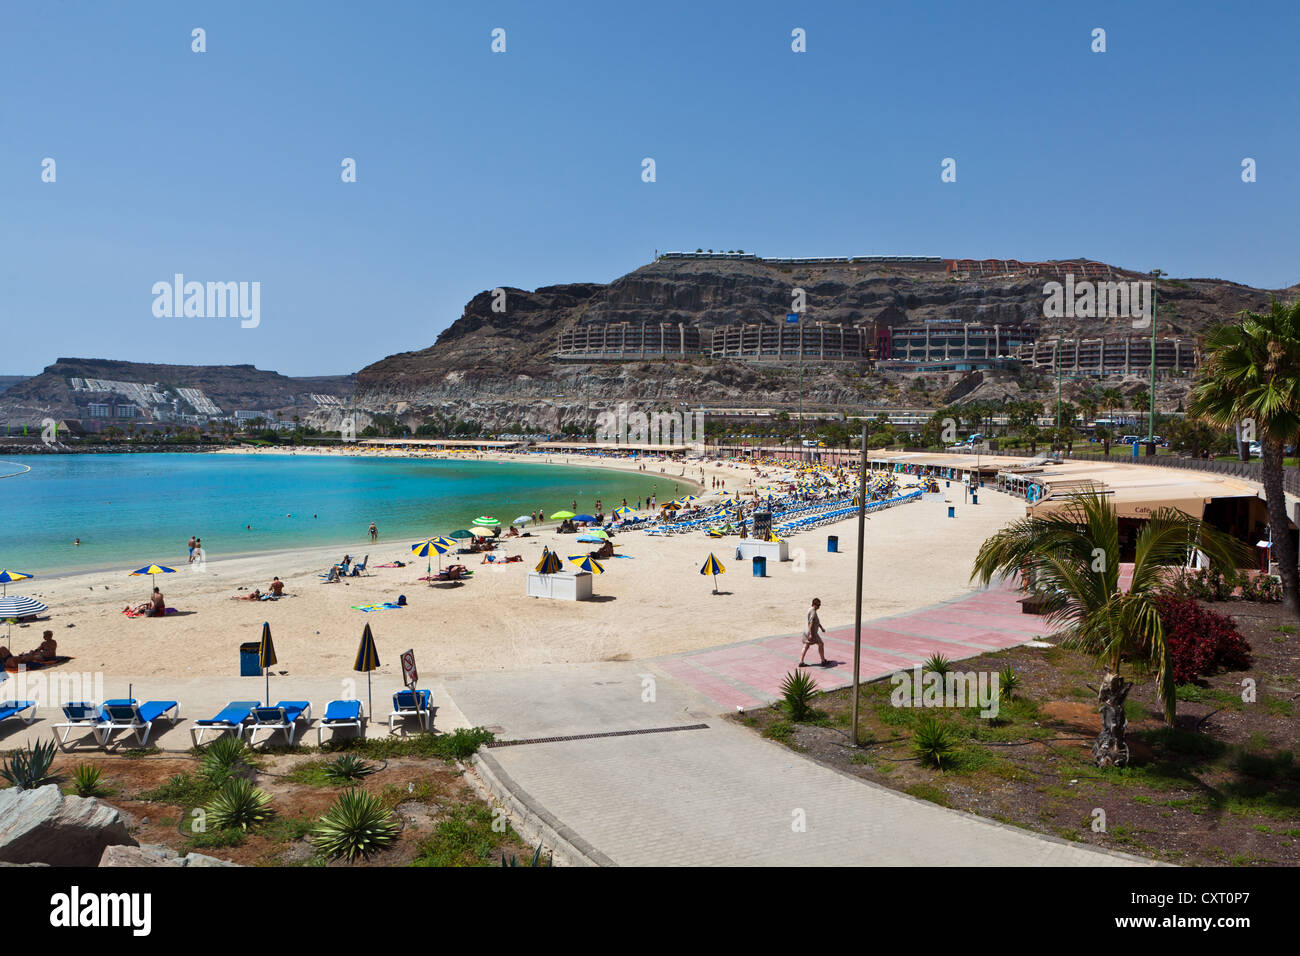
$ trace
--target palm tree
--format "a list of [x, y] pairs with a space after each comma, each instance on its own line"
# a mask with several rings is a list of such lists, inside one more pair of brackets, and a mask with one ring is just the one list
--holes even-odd
[[1155, 599], [1167, 587], [1167, 569], [1183, 567], [1193, 546], [1209, 557], [1212, 567], [1229, 567], [1250, 559], [1245, 546], [1175, 508], [1156, 509], [1137, 536], [1133, 576], [1127, 592], [1119, 589], [1120, 561], [1119, 519], [1112, 501], [1095, 492], [1072, 494], [1061, 509], [1042, 517], [1030, 516], [1008, 525], [981, 545], [971, 577], [986, 586], [994, 579], [1022, 574], [1062, 645], [1096, 655], [1108, 669], [1099, 692], [1104, 726], [1092, 749], [1099, 766], [1120, 765], [1127, 760], [1123, 703], [1130, 687], [1119, 672], [1124, 661], [1144, 661], [1154, 670], [1157, 697], [1166, 721], [1172, 724], [1176, 711], [1174, 671]]
[[1262, 453], [1262, 476], [1274, 554], [1282, 579], [1285, 606], [1291, 614], [1300, 616], [1300, 580], [1297, 576], [1297, 558], [1286, 512], [1283, 463], [1285, 446], [1300, 436], [1300, 300], [1288, 306], [1274, 300], [1268, 314], [1242, 311], [1239, 323], [1216, 326], [1205, 335], [1206, 359], [1202, 369], [1202, 380], [1194, 387], [1187, 415], [1225, 429], [1252, 425]]

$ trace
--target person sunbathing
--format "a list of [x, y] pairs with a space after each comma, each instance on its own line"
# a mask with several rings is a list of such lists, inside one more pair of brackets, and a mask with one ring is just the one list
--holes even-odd
[[234, 597], [234, 599], [250, 601], [257, 601], [261, 600], [263, 596], [259, 589], [254, 588], [254, 591], [247, 595], [238, 595]]
[[17, 655], [12, 654], [7, 648], [0, 648], [0, 667], [12, 662], [18, 664], [43, 663], [54, 659], [57, 655], [57, 643], [54, 639], [52, 631], [46, 630], [43, 635], [43, 641], [36, 649]]

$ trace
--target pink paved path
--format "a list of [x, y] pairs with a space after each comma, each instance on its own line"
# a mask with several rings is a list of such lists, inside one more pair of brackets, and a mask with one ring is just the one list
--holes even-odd
[[[1040, 617], [1023, 614], [1017, 600], [1021, 593], [1008, 587], [995, 587], [901, 616], [864, 622], [862, 632], [861, 677], [864, 682], [914, 666], [935, 653], [957, 660], [1018, 645], [1048, 633]], [[796, 667], [802, 647], [798, 633], [761, 638], [745, 643], [656, 659], [654, 663], [664, 672], [706, 696], [723, 709], [752, 708], [772, 702], [780, 696], [779, 683]], [[807, 668], [824, 691], [847, 686], [852, 682], [853, 626], [828, 631], [825, 636], [826, 654], [833, 666]], [[815, 647], [807, 654], [810, 661], [818, 660]]]

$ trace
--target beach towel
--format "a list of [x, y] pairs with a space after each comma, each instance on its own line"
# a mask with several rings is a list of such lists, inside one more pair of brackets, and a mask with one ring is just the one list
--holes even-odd
[[400, 609], [403, 605], [391, 602], [380, 604], [372, 604], [352, 606], [352, 609], [368, 612], [384, 609]]
[[48, 660], [31, 662], [20, 665], [17, 661], [11, 658], [5, 662], [5, 670], [17, 673], [20, 666], [28, 670], [37, 670], [59, 665], [74, 659], [69, 656], [57, 655]]
[[[135, 613], [129, 606], [121, 612], [126, 616], [132, 618], [142, 618], [150, 616], [143, 613]], [[171, 607], [167, 607], [164, 612], [164, 616], [169, 616], [178, 613], [178, 609]]]

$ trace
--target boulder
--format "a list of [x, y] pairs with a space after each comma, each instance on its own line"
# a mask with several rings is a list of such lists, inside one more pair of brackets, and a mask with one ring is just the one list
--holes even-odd
[[193, 852], [182, 857], [175, 851], [167, 847], [159, 845], [144, 844], [139, 846], [128, 846], [118, 845], [106, 847], [99, 862], [99, 867], [231, 867], [240, 865]]
[[0, 862], [17, 863], [44, 863], [53, 866], [95, 866], [108, 846], [120, 845], [135, 846], [136, 842], [128, 833], [120, 811], [96, 799], [64, 795], [56, 785], [48, 785], [34, 790], [7, 789], [0, 792]]

